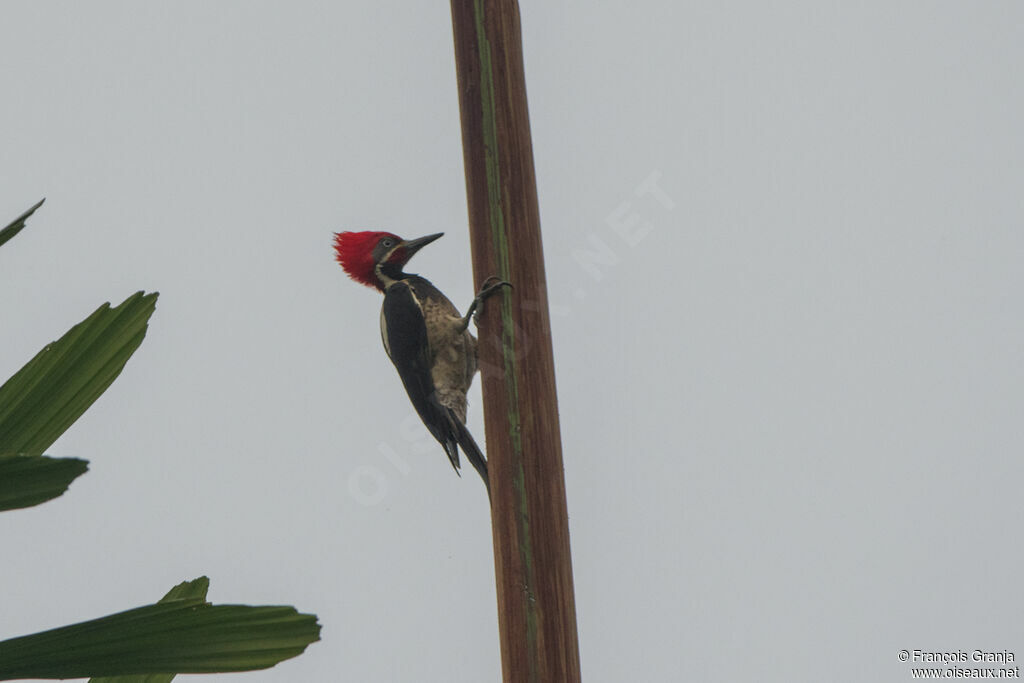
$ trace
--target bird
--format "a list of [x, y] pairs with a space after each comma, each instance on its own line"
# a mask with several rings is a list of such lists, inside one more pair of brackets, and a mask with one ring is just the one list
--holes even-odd
[[466, 427], [467, 392], [477, 369], [477, 341], [468, 329], [469, 323], [480, 311], [484, 300], [509, 283], [494, 277], [486, 279], [465, 315], [461, 315], [452, 302], [425, 277], [404, 272], [404, 267], [419, 250], [443, 236], [441, 232], [409, 240], [384, 230], [334, 233], [335, 258], [347, 275], [356, 282], [379, 290], [384, 296], [380, 318], [380, 329], [384, 349], [397, 371], [413, 406], [430, 433], [442, 446], [456, 473], [460, 474], [459, 447], [480, 475], [490, 496], [487, 460]]

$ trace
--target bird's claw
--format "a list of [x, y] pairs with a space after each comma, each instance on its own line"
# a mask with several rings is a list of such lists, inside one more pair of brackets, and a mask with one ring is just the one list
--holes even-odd
[[484, 300], [493, 294], [499, 289], [506, 286], [513, 289], [513, 284], [503, 280], [496, 276], [490, 276], [484, 280], [479, 291], [474, 299], [475, 305], [475, 309], [473, 315], [473, 322], [479, 326], [479, 318], [484, 306]]
[[489, 296], [500, 287], [506, 286], [512, 288], [512, 284], [503, 280], [496, 276], [490, 276], [482, 283], [481, 288], [476, 297], [476, 298], [481, 300]]
[[512, 287], [511, 283], [503, 280], [498, 276], [493, 275], [486, 278], [481, 285], [481, 291], [489, 288], [499, 285]]

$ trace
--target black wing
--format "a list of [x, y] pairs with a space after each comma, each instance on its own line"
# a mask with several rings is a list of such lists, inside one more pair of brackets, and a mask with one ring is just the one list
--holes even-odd
[[441, 443], [457, 473], [459, 468], [457, 421], [448, 409], [438, 403], [431, 373], [431, 359], [427, 331], [422, 311], [409, 284], [400, 280], [389, 286], [385, 293], [382, 311], [382, 335], [385, 348], [401, 378], [412, 404], [432, 435]]

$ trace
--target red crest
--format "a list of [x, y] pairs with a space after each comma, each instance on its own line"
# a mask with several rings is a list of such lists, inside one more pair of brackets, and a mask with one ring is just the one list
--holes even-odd
[[354, 280], [370, 287], [380, 288], [375, 271], [374, 250], [382, 238], [389, 237], [397, 244], [402, 241], [400, 237], [388, 232], [376, 231], [364, 231], [360, 232], [347, 232], [335, 233], [334, 246], [336, 259], [346, 273]]

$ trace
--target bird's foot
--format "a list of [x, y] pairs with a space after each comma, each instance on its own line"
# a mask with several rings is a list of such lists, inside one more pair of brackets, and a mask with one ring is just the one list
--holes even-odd
[[482, 283], [480, 291], [476, 294], [476, 299], [480, 301], [488, 297], [500, 288], [506, 286], [510, 288], [513, 288], [512, 284], [503, 280], [496, 276], [489, 277]]
[[474, 300], [476, 307], [473, 317], [474, 323], [479, 326], [479, 319], [484, 307], [484, 301], [503, 287], [513, 288], [512, 284], [495, 276], [491, 276], [484, 281]]
[[475, 324], [479, 325], [479, 317], [483, 309], [485, 299], [497, 292], [502, 287], [507, 287], [512, 288], [512, 284], [495, 276], [490, 276], [482, 284], [463, 320], [463, 329], [467, 328], [471, 318]]

